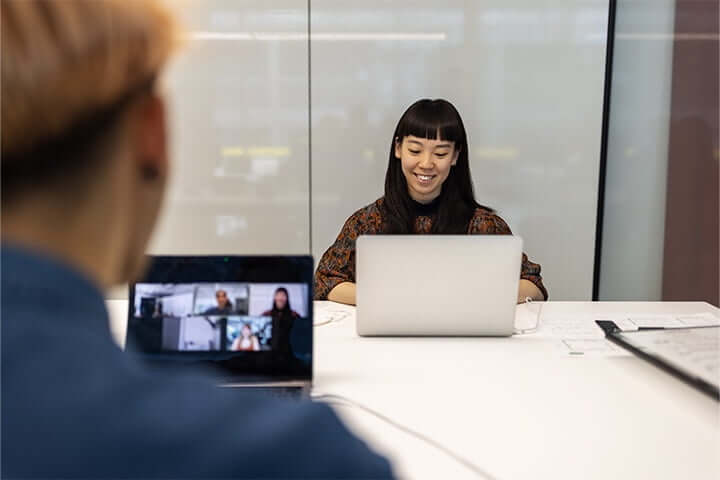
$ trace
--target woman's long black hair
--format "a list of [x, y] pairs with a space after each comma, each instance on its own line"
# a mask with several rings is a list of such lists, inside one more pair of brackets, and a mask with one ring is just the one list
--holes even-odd
[[[272, 311], [273, 315], [277, 313], [280, 314], [291, 313], [290, 299], [288, 291], [285, 287], [278, 287], [275, 291], [273, 295], [273, 302]], [[287, 301], [285, 307], [281, 310], [277, 309], [275, 300], [275, 296], [280, 292], [284, 292], [286, 296]]]
[[396, 142], [401, 143], [406, 136], [411, 135], [421, 138], [453, 141], [455, 149], [459, 152], [456, 164], [450, 168], [449, 174], [443, 185], [438, 201], [437, 211], [433, 218], [431, 232], [443, 234], [462, 234], [467, 232], [469, 222], [478, 207], [490, 209], [479, 204], [475, 200], [468, 159], [468, 143], [465, 129], [459, 113], [451, 103], [443, 99], [421, 99], [410, 106], [401, 117], [396, 128], [391, 142], [388, 167], [386, 172], [384, 201], [383, 206], [384, 226], [383, 233], [392, 234], [404, 234], [413, 233], [415, 221], [415, 209], [408, 191], [407, 181], [402, 170], [401, 160], [395, 156]]

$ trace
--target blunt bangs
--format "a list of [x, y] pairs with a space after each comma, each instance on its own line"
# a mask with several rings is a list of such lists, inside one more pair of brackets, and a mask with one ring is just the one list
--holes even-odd
[[454, 142], [456, 147], [464, 147], [466, 142], [464, 126], [457, 110], [446, 100], [438, 99], [434, 100], [422, 99], [410, 106], [398, 123], [396, 138], [401, 140], [410, 135], [420, 138], [450, 141]]

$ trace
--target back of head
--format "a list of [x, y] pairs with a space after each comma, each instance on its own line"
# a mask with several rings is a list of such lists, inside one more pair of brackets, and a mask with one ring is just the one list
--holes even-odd
[[86, 204], [93, 200], [82, 197], [93, 187], [97, 190], [99, 174], [115, 156], [115, 152], [129, 143], [122, 135], [126, 114], [140, 99], [152, 96], [155, 82], [177, 39], [172, 16], [156, 0], [3, 0], [1, 4], [2, 73], [1, 84], [2, 108], [2, 185], [3, 229], [5, 233], [5, 213], [21, 210], [20, 221], [31, 218], [22, 208], [30, 199], [46, 195], [45, 203], [68, 206], [60, 213], [71, 210], [70, 204]]
[[[171, 18], [156, 2], [133, 0], [80, 0], [64, 1], [42, 0], [2, 0], [2, 184], [4, 197], [53, 177], [73, 175], [84, 167], [81, 151], [66, 151], [75, 147], [79, 150], [103, 134], [99, 126], [121, 108], [124, 100], [151, 84], [169, 54], [174, 39]], [[50, 147], [65, 147], [65, 152]]]

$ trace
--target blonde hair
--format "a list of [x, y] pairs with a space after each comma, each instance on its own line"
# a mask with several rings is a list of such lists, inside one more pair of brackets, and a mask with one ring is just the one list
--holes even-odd
[[2, 153], [21, 158], [27, 152], [49, 140], [60, 138], [80, 121], [121, 101], [128, 93], [153, 80], [158, 75], [177, 41], [178, 30], [170, 13], [156, 0], [1, 0], [2, 84]]

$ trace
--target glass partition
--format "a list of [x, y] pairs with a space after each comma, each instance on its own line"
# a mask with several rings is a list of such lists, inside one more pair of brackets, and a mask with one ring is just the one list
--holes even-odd
[[590, 300], [592, 291], [608, 11], [608, 0], [424, 1], [420, 0], [353, 2], [342, 0], [287, 0], [268, 2], [228, 0], [167, 0], [187, 28], [186, 42], [167, 74], [174, 169], [165, 210], [150, 248], [150, 253], [179, 254], [313, 253], [317, 261], [351, 213], [381, 197], [393, 128], [405, 108], [420, 97], [445, 98], [457, 105], [469, 134], [471, 167], [478, 201], [494, 208], [525, 241], [525, 251], [542, 266], [545, 282], [553, 300]]
[[306, 0], [243, 1], [227, 0], [181, 1], [172, 0], [167, 2], [179, 16], [186, 31], [184, 44], [167, 73], [166, 82], [170, 99], [171, 153], [174, 167], [163, 218], [150, 249], [152, 253], [177, 254], [241, 254], [307, 253], [310, 235], [309, 212], [307, 4]]
[[418, 98], [444, 98], [452, 102], [460, 112], [469, 136], [469, 156], [478, 202], [493, 207], [523, 239], [530, 258], [543, 266], [543, 276], [552, 300], [590, 300], [592, 287], [608, 11], [608, 0], [556, 0], [434, 1], [430, 0], [376, 1], [313, 0], [311, 14], [312, 130], [312, 245], [317, 259], [331, 243], [350, 214], [381, 197], [393, 131], [404, 110]]
[[718, 184], [718, 90], [720, 83], [718, 76], [718, 2], [714, 0], [617, 0], [613, 38], [612, 81], [608, 129], [604, 208], [598, 294], [599, 300], [702, 300], [718, 305], [718, 249], [719, 241]]

